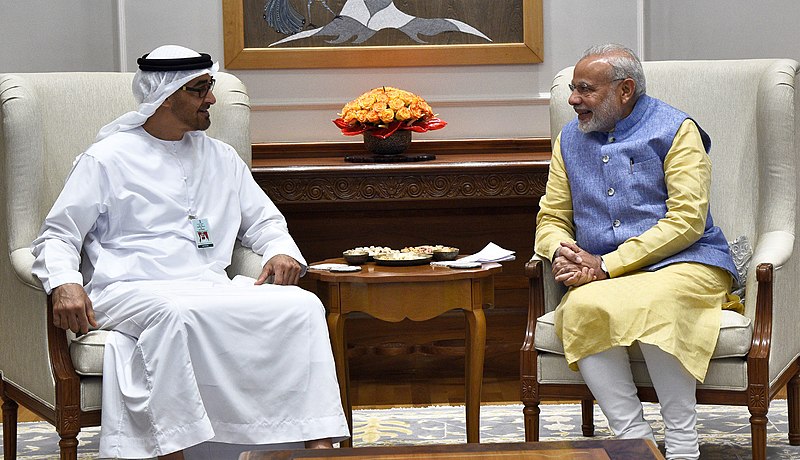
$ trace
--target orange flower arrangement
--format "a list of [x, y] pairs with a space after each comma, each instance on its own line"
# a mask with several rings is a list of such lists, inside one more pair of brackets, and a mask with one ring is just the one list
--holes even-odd
[[443, 128], [447, 123], [436, 117], [428, 103], [421, 97], [407, 91], [387, 86], [382, 86], [366, 92], [344, 106], [338, 118], [333, 121], [341, 130], [344, 135], [356, 135], [366, 133], [385, 139], [398, 130], [410, 130], [416, 132], [424, 132]]

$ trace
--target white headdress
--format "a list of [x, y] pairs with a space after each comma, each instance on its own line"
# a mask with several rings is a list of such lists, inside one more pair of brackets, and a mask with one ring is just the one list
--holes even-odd
[[206, 74], [214, 75], [218, 70], [219, 64], [212, 61], [210, 55], [203, 53], [198, 53], [185, 47], [174, 45], [163, 45], [138, 59], [139, 69], [133, 78], [132, 89], [139, 106], [137, 110], [125, 114], [103, 127], [96, 136], [95, 143], [117, 132], [130, 130], [142, 125], [160, 107], [164, 100], [188, 82], [201, 75]]

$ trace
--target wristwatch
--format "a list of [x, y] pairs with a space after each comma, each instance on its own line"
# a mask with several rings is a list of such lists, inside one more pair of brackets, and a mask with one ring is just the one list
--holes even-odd
[[600, 268], [603, 272], [607, 278], [611, 278], [610, 277], [608, 270], [604, 261], [602, 257], [600, 257]]

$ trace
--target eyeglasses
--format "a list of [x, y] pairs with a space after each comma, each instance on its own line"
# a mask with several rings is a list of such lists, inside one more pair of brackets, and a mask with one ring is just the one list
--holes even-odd
[[215, 78], [210, 78], [210, 79], [198, 86], [193, 87], [189, 87], [185, 85], [180, 88], [183, 90], [197, 93], [200, 99], [205, 99], [208, 94], [213, 88], [215, 84]]
[[[585, 83], [579, 83], [578, 85], [574, 85], [570, 83], [568, 86], [571, 92], [577, 91], [580, 96], [586, 96], [592, 94], [597, 91], [597, 87], [589, 85]], [[610, 81], [604, 84], [609, 84], [618, 81], [624, 80], [627, 78], [617, 78]]]

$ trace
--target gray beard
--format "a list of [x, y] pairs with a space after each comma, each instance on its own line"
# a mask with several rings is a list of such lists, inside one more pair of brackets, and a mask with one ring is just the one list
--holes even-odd
[[613, 107], [613, 94], [609, 93], [599, 106], [595, 108], [592, 113], [592, 118], [586, 122], [579, 121], [578, 127], [583, 133], [598, 132], [609, 132], [613, 130], [616, 124], [622, 117], [622, 107]]

